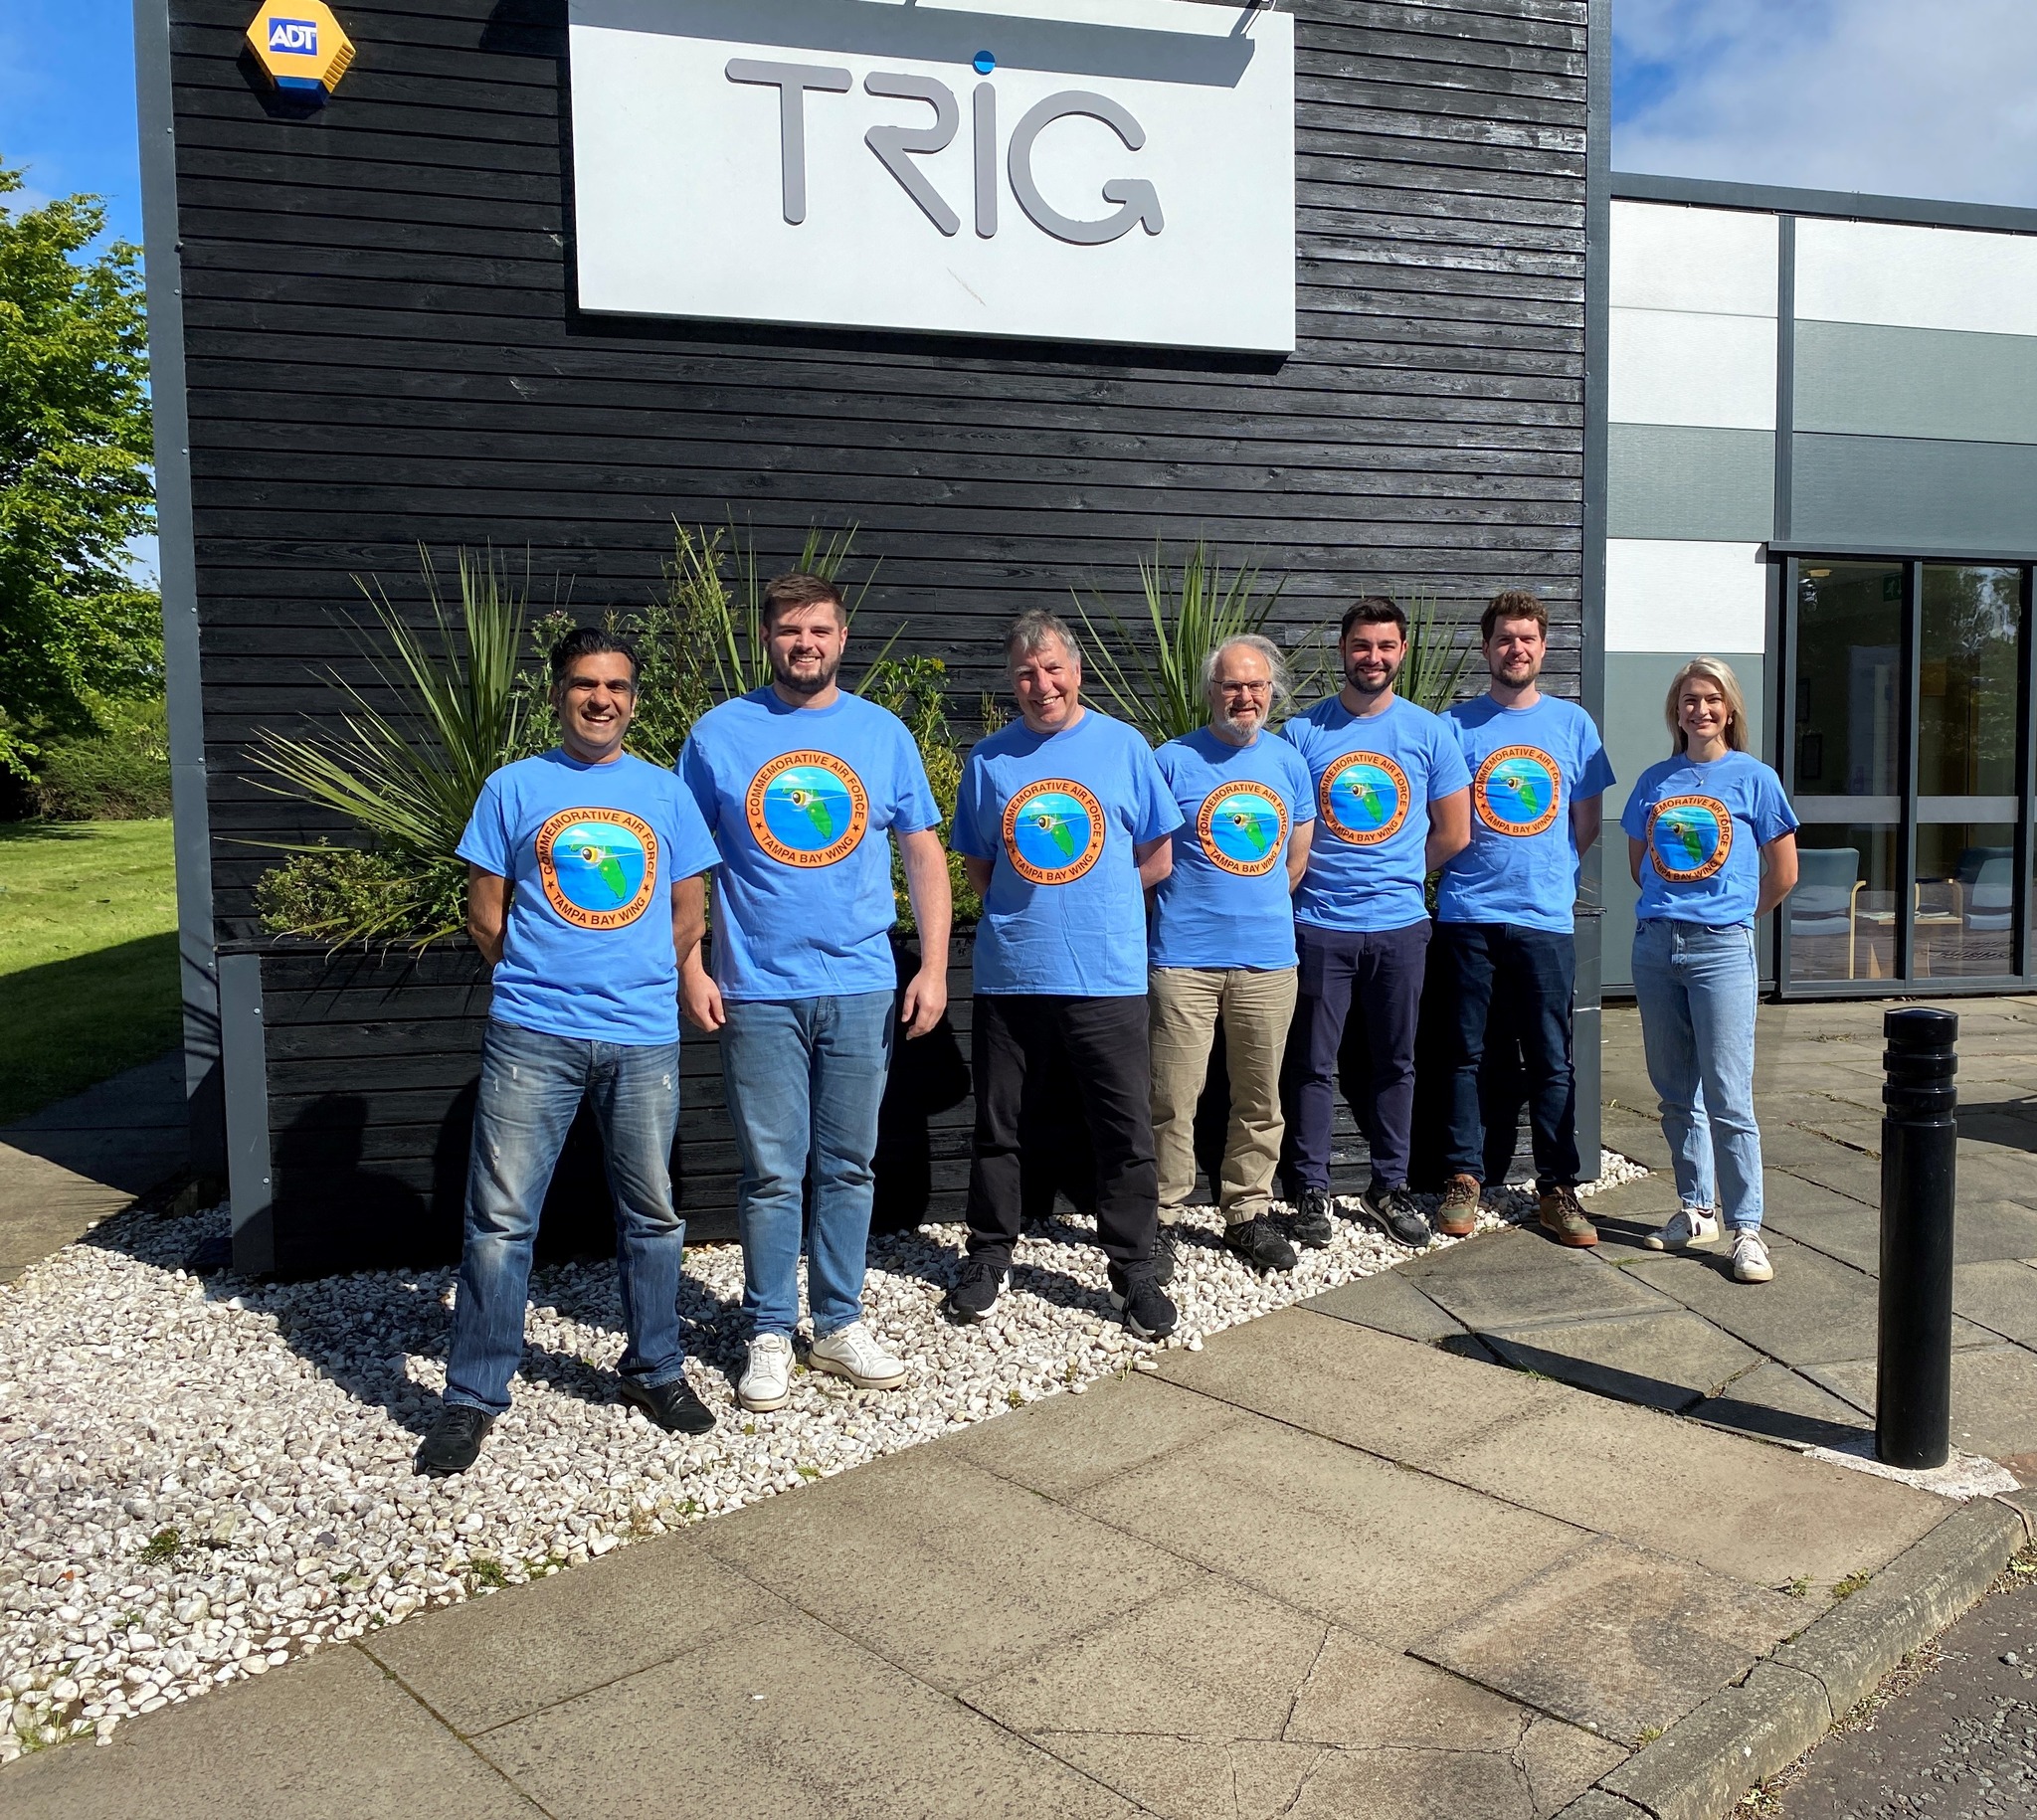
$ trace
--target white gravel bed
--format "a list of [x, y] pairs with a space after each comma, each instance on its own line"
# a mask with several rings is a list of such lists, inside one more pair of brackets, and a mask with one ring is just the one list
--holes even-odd
[[[119, 1722], [424, 1610], [570, 1565], [1065, 1390], [1156, 1361], [1109, 1313], [1102, 1258], [1079, 1219], [1031, 1230], [1018, 1247], [1011, 1289], [985, 1325], [956, 1330], [936, 1310], [958, 1262], [959, 1225], [874, 1239], [865, 1305], [870, 1325], [915, 1366], [903, 1391], [865, 1393], [800, 1366], [785, 1410], [749, 1416], [732, 1399], [743, 1353], [740, 1252], [733, 1244], [690, 1249], [683, 1295], [692, 1384], [722, 1419], [708, 1437], [665, 1436], [615, 1398], [612, 1373], [625, 1344], [612, 1263], [540, 1266], [515, 1400], [469, 1473], [440, 1482], [414, 1476], [411, 1457], [443, 1387], [452, 1270], [363, 1274], [283, 1285], [188, 1275], [179, 1264], [226, 1216], [217, 1210], [174, 1220], [135, 1209], [29, 1270], [0, 1296], [0, 1759], [91, 1729], [105, 1741]], [[1289, 1274], [1259, 1277], [1221, 1248], [1216, 1213], [1195, 1210], [1173, 1291], [1183, 1317], [1173, 1348], [1404, 1260], [1410, 1252], [1355, 1222]], [[1532, 1196], [1510, 1188], [1481, 1224], [1532, 1214]], [[1607, 1152], [1601, 1187], [1647, 1173]]]

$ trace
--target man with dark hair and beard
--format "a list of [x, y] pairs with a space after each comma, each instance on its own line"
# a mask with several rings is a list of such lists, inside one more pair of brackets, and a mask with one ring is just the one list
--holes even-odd
[[[913, 1039], [936, 1027], [946, 1008], [951, 892], [936, 804], [913, 737], [895, 715], [836, 686], [849, 628], [839, 592], [823, 577], [791, 573], [766, 586], [761, 623], [773, 683], [713, 708], [693, 726], [678, 768], [722, 853], [714, 891], [711, 978], [696, 943], [681, 963], [681, 1002], [689, 1022], [719, 1032], [726, 1096], [740, 1154], [739, 1227], [745, 1262], [744, 1308], [753, 1330], [737, 1399], [749, 1410], [776, 1410], [791, 1400], [805, 1182], [812, 1181], [808, 1299], [814, 1328], [809, 1365], [864, 1388], [898, 1388], [908, 1372], [861, 1321], [879, 1111], [897, 1024]], [[888, 936], [896, 914], [887, 833], [898, 841], [924, 958], [895, 1017], [896, 969]]]

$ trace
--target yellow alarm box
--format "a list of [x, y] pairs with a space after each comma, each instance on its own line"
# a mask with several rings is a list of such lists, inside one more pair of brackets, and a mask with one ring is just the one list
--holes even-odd
[[353, 61], [355, 50], [324, 0], [266, 0], [247, 30], [247, 40], [257, 61], [279, 91], [301, 94], [328, 94]]

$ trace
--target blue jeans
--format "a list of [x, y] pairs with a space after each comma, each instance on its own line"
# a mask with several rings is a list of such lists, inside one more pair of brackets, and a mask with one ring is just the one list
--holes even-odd
[[1680, 1202], [1689, 1209], [1718, 1207], [1728, 1226], [1758, 1231], [1762, 1219], [1762, 1164], [1753, 1095], [1758, 976], [1754, 929], [1747, 924], [1721, 927], [1651, 918], [1638, 923], [1633, 950], [1633, 971], [1650, 1079], [1658, 1095], [1663, 1132], [1671, 1151]]
[[522, 1353], [528, 1282], [542, 1204], [561, 1149], [584, 1098], [591, 1099], [601, 1131], [619, 1237], [618, 1264], [629, 1345], [620, 1365], [623, 1376], [652, 1387], [681, 1377], [684, 1358], [677, 1307], [685, 1228], [674, 1207], [668, 1169], [678, 1109], [678, 1044], [627, 1045], [556, 1036], [490, 1019], [485, 1036], [467, 1183], [464, 1240], [444, 1400], [499, 1414], [509, 1408], [509, 1383]]
[[[1539, 1190], [1576, 1185], [1579, 1179], [1573, 1052], [1573, 1005], [1575, 966], [1574, 937], [1521, 925], [1441, 923], [1432, 955], [1453, 1020], [1446, 1170], [1498, 1184], [1505, 1175], [1487, 1168], [1487, 1152], [1513, 1154], [1524, 1071]], [[1521, 1067], [1510, 1066], [1514, 1044], [1519, 1043]]]
[[896, 1022], [893, 993], [876, 992], [788, 1001], [729, 1001], [720, 1040], [727, 1103], [742, 1165], [738, 1213], [745, 1268], [744, 1306], [754, 1333], [791, 1336], [799, 1320], [797, 1270], [801, 1248], [805, 1182], [812, 1177], [812, 1222], [808, 1241], [809, 1295], [815, 1338], [824, 1338], [860, 1319], [874, 1181], [872, 1163]]

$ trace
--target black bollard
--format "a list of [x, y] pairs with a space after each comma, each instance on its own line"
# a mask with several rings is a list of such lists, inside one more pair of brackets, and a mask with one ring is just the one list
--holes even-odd
[[1876, 1455], [1884, 1464], [1912, 1470], [1937, 1468], [1948, 1459], [1949, 1435], [1956, 1112], [1956, 1014], [1939, 1008], [1913, 1007], [1884, 1013], [1885, 1055]]

